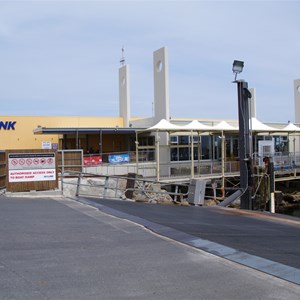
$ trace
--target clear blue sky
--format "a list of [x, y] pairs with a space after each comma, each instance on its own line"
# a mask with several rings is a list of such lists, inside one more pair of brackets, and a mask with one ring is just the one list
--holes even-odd
[[153, 52], [164, 46], [168, 47], [169, 59], [171, 117], [236, 119], [238, 114], [236, 88], [233, 83], [232, 64], [234, 59], [246, 61], [244, 71], [238, 78], [248, 80], [249, 86], [257, 88], [257, 118], [264, 122], [274, 121], [281, 122], [294, 121], [294, 105], [293, 80], [300, 78], [300, 40], [299, 36], [300, 20], [299, 16], [300, 2], [296, 1], [78, 1], [0, 1], [0, 87], [1, 115], [45, 115], [118, 116], [118, 72], [121, 48], [125, 46], [125, 57], [131, 71], [131, 110], [133, 116], [151, 116], [153, 96], [153, 73], [152, 66]]

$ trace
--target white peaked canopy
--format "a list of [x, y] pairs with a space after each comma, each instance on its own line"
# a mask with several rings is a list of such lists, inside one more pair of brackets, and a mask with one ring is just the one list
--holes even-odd
[[299, 132], [300, 134], [300, 128], [293, 124], [294, 123], [289, 123], [287, 126], [282, 129], [282, 131], [291, 132]]
[[[158, 123], [151, 127], [150, 127], [142, 131], [161, 131], [172, 132], [170, 131], [176, 132], [185, 131], [218, 132], [222, 131], [227, 132], [235, 132], [239, 131], [239, 128], [231, 125], [225, 121], [220, 122], [214, 126], [210, 126], [203, 124], [197, 120], [192, 121], [186, 125], [181, 126], [177, 125], [171, 123], [165, 119], [161, 119]], [[290, 123], [282, 129], [275, 128], [267, 125], [261, 122], [253, 117], [249, 122], [249, 128], [252, 132], [257, 133], [274, 133], [278, 132], [283, 133], [300, 133], [300, 128], [296, 126], [292, 123]]]
[[177, 125], [172, 124], [168, 121], [164, 119], [163, 119], [158, 122], [158, 123], [151, 127], [145, 130], [150, 131], [178, 131], [182, 130], [182, 127]]
[[231, 125], [225, 121], [222, 121], [220, 122], [216, 125], [212, 127], [212, 130], [217, 131], [238, 131], [238, 128], [235, 127]]
[[276, 132], [281, 131], [281, 130], [274, 128], [264, 124], [258, 120], [256, 118], [252, 117], [249, 126], [250, 130], [254, 132]]
[[182, 126], [183, 129], [197, 131], [211, 131], [212, 129], [212, 127], [207, 125], [203, 124], [196, 120], [193, 120], [193, 121], [186, 125]]

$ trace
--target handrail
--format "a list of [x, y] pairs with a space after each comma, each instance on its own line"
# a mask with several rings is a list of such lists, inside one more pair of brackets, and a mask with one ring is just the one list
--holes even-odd
[[[182, 192], [178, 192], [179, 187], [183, 187], [187, 188], [189, 186], [186, 184], [174, 183], [168, 183], [167, 185], [171, 185], [175, 186], [175, 192], [169, 192], [161, 189], [157, 190], [153, 189], [154, 184], [165, 185], [167, 184], [164, 182], [160, 182], [153, 180], [146, 179], [139, 177], [132, 177], [113, 175], [106, 175], [73, 171], [62, 173], [61, 178], [61, 182], [62, 192], [64, 192], [64, 185], [68, 184], [76, 186], [75, 190], [75, 196], [77, 197], [85, 195], [94, 196], [101, 198], [105, 198], [122, 199], [126, 198], [125, 193], [128, 191], [135, 191], [144, 196], [149, 200], [153, 200], [152, 194], [159, 195], [166, 195], [173, 196], [173, 202], [183, 202], [185, 197], [187, 197], [187, 193]], [[133, 187], [124, 187], [124, 180], [127, 183], [128, 180], [133, 180], [138, 183]], [[93, 178], [101, 178], [105, 181], [98, 183], [88, 180]], [[68, 182], [65, 178], [72, 178], [77, 179], [76, 183]], [[93, 195], [91, 191], [93, 188], [100, 189], [99, 193]], [[86, 193], [82, 192], [82, 187], [92, 188]], [[87, 183], [82, 182], [84, 178], [88, 178]], [[123, 186], [118, 184], [123, 180]], [[115, 182], [115, 184], [110, 184], [111, 180]], [[112, 191], [112, 193], [108, 193], [108, 189]]]

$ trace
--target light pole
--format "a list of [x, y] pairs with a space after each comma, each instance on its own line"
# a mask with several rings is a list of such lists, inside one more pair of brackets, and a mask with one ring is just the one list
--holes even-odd
[[249, 98], [251, 98], [251, 94], [248, 89], [248, 83], [243, 80], [236, 80], [237, 74], [242, 72], [244, 66], [244, 62], [240, 61], [234, 60], [232, 70], [235, 75], [234, 83], [237, 83], [238, 101], [239, 128], [239, 148], [240, 170], [240, 188], [242, 189], [241, 202], [241, 209], [252, 209], [251, 196], [251, 191], [250, 187], [252, 186], [251, 182], [252, 178], [251, 173], [251, 160], [250, 145], [252, 142], [252, 140], [249, 129]]

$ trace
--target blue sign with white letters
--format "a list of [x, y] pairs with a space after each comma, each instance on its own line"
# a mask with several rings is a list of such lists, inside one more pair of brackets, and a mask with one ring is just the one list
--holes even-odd
[[118, 154], [116, 155], [109, 155], [108, 159], [109, 161], [109, 163], [114, 164], [129, 162], [130, 160], [129, 154]]

